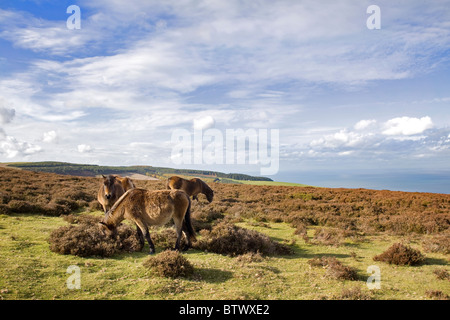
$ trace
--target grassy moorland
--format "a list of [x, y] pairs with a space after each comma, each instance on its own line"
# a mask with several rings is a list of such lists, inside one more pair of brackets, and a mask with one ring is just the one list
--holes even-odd
[[[0, 299], [447, 299], [450, 294], [449, 268], [450, 236], [450, 195], [380, 191], [357, 189], [335, 189], [289, 186], [265, 186], [222, 184], [210, 183], [215, 192], [214, 201], [209, 205], [202, 195], [199, 202], [193, 201], [193, 218], [199, 241], [211, 239], [214, 234], [222, 236], [216, 239], [223, 244], [229, 241], [222, 229], [238, 226], [240, 231], [234, 235], [251, 241], [262, 238], [255, 235], [266, 235], [272, 241], [290, 249], [288, 253], [267, 254], [234, 252], [233, 246], [227, 254], [216, 253], [215, 246], [198, 245], [182, 255], [194, 266], [194, 272], [186, 277], [166, 278], [145, 267], [148, 246], [141, 252], [120, 252], [109, 257], [64, 255], [50, 250], [49, 240], [52, 232], [68, 225], [78, 218], [103, 216], [95, 199], [100, 180], [95, 178], [66, 176], [4, 168], [0, 168]], [[397, 265], [372, 259], [389, 249], [395, 243], [401, 243], [420, 252], [425, 257], [420, 265]], [[380, 268], [381, 288], [370, 290], [366, 284], [369, 274], [366, 269], [373, 264]], [[66, 269], [74, 264], [80, 268], [80, 289], [68, 289], [67, 282], [70, 276]], [[138, 187], [150, 189], [163, 189], [163, 181], [135, 181]], [[158, 256], [165, 247], [164, 239], [157, 236], [159, 229], [153, 231]]]

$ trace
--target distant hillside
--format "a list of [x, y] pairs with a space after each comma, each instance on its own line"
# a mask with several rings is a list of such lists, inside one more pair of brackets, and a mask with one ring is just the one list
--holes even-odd
[[219, 172], [199, 170], [166, 168], [164, 167], [142, 166], [104, 166], [84, 164], [77, 164], [61, 162], [45, 161], [47, 162], [22, 162], [8, 163], [7, 165], [11, 167], [15, 167], [34, 171], [54, 173], [69, 175], [84, 176], [95, 176], [103, 174], [117, 174], [126, 175], [134, 173], [149, 176], [162, 178], [168, 175], [200, 176], [212, 179], [224, 180], [223, 182], [229, 181], [229, 179], [241, 181], [273, 181], [272, 179], [265, 177], [259, 177], [236, 173], [230, 173], [228, 174]]

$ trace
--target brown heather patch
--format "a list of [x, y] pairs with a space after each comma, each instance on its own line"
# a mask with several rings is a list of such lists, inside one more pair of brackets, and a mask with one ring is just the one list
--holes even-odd
[[449, 254], [450, 252], [450, 232], [446, 232], [441, 234], [435, 235], [429, 239], [424, 240], [422, 244], [423, 248], [425, 252], [439, 252], [445, 254]]
[[83, 257], [94, 256], [109, 257], [120, 252], [133, 252], [142, 250], [142, 246], [138, 240], [136, 231], [127, 224], [123, 224], [118, 227], [115, 235], [109, 236], [102, 232], [98, 225], [99, 218], [90, 216], [78, 217], [79, 221], [72, 215], [68, 220], [75, 224], [58, 228], [51, 233], [48, 241], [50, 245], [50, 250], [60, 254], [69, 254]]
[[426, 293], [425, 293], [428, 298], [438, 300], [450, 300], [450, 296], [447, 294], [446, 294], [439, 290], [427, 290]]
[[143, 266], [157, 273], [159, 276], [172, 278], [185, 277], [189, 276], [194, 272], [194, 268], [190, 262], [180, 252], [171, 250], [166, 250], [154, 256], [149, 257], [143, 264]]
[[[343, 238], [357, 234], [361, 236], [383, 232], [395, 235], [403, 235], [412, 233], [437, 235], [448, 232], [450, 224], [450, 195], [444, 194], [400, 192], [359, 189], [342, 189], [284, 186], [258, 186], [254, 185], [210, 183], [211, 188], [215, 191], [214, 201], [209, 205], [201, 194], [199, 202], [193, 201], [192, 211], [193, 223], [197, 231], [204, 229], [209, 230], [226, 215], [237, 219], [249, 219], [259, 222], [287, 222], [297, 229], [300, 236], [305, 234], [304, 229], [311, 225], [342, 230]], [[79, 177], [5, 168], [0, 168], [0, 213], [6, 214], [17, 213], [32, 213], [56, 216], [78, 210], [98, 210], [99, 206], [96, 198], [101, 179], [90, 177]], [[151, 190], [165, 189], [164, 181], [153, 181], [135, 180], [135, 186]]]
[[321, 257], [319, 258], [314, 258], [309, 260], [308, 263], [313, 267], [323, 267], [327, 269], [326, 276], [332, 279], [345, 280], [358, 280], [358, 278], [356, 270], [350, 267], [346, 266], [341, 262], [334, 257]]
[[421, 252], [406, 245], [399, 243], [395, 243], [387, 250], [381, 254], [374, 257], [373, 260], [376, 261], [380, 261], [385, 262], [390, 264], [401, 265], [419, 265], [424, 264], [425, 258]]
[[205, 230], [201, 232], [202, 238], [194, 244], [195, 249], [233, 256], [241, 255], [249, 252], [258, 253], [265, 255], [281, 255], [292, 254], [292, 249], [289, 247], [272, 240], [267, 236], [256, 231], [242, 228], [228, 222], [221, 222], [213, 227], [211, 231]]

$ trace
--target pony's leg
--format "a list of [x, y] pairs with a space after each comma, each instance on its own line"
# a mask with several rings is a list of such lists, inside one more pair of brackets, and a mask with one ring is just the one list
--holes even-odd
[[150, 236], [150, 234], [148, 228], [145, 224], [136, 221], [136, 223], [138, 227], [143, 234], [149, 245], [150, 249], [149, 254], [154, 254], [155, 252], [155, 248]]
[[154, 254], [155, 252], [155, 248], [150, 236], [150, 234], [148, 229], [147, 227], [144, 233], [144, 235], [150, 247], [149, 255], [150, 254]]
[[181, 219], [177, 217], [173, 217], [174, 219], [176, 229], [177, 237], [174, 250], [182, 251], [180, 249], [180, 244], [182, 235], [183, 223], [183, 219]]
[[145, 244], [145, 241], [144, 236], [139, 226], [136, 223], [136, 228], [138, 236], [139, 241], [142, 248], [141, 250], [142, 250]]
[[193, 200], [195, 200], [199, 201], [197, 195], [193, 195]]
[[189, 234], [188, 230], [186, 226], [186, 222], [184, 220], [183, 222], [183, 226], [182, 231], [184, 232], [186, 240], [187, 240], [187, 244], [182, 248], [182, 251], [187, 251], [190, 247], [191, 249], [192, 245]]

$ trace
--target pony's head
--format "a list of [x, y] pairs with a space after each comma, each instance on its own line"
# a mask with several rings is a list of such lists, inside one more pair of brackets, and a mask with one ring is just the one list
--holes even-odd
[[210, 204], [213, 200], [214, 194], [214, 192], [211, 188], [207, 187], [205, 191], [205, 194], [208, 201]]
[[102, 175], [103, 179], [104, 179], [103, 184], [104, 197], [108, 200], [109, 200], [113, 197], [115, 186], [116, 181], [116, 176], [111, 175], [107, 176]]
[[117, 230], [115, 226], [111, 224], [108, 224], [107, 221], [106, 216], [103, 220], [98, 223], [100, 230], [105, 234], [109, 236], [115, 236], [117, 232]]

